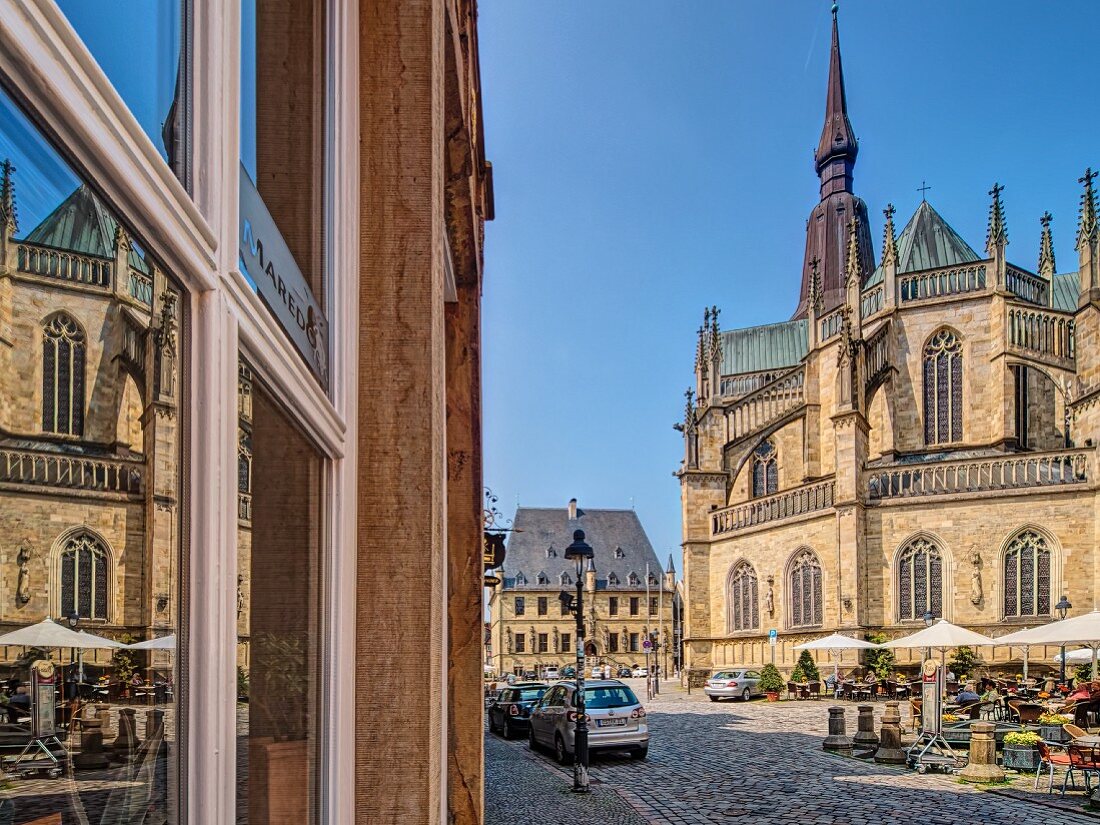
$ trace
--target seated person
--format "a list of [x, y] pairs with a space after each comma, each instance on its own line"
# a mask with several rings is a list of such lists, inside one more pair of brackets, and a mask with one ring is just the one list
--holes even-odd
[[960, 705], [968, 705], [980, 701], [982, 697], [976, 692], [974, 683], [967, 683], [959, 692], [956, 697], [957, 701]]

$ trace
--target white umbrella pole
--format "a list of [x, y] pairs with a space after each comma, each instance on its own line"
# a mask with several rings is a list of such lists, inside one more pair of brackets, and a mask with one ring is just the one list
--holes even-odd
[[1025, 684], [1028, 678], [1028, 666], [1029, 650], [1029, 646], [1023, 646], [1023, 677]]
[[1097, 658], [1097, 644], [1091, 645], [1092, 651], [1091, 680], [1096, 681], [1098, 677]]

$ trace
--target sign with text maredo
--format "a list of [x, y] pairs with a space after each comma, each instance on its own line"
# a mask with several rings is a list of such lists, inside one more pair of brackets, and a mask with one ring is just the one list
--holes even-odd
[[240, 167], [239, 252], [245, 268], [260, 297], [286, 332], [326, 391], [328, 387], [328, 328], [327, 321], [258, 191], [242, 163]]

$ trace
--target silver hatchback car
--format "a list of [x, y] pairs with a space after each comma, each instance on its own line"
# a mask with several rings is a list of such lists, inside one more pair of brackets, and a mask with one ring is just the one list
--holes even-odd
[[[585, 700], [589, 731], [589, 750], [612, 749], [628, 750], [634, 758], [644, 759], [648, 754], [649, 734], [645, 710], [629, 686], [617, 680], [585, 681]], [[550, 688], [531, 711], [529, 733], [529, 744], [533, 750], [543, 746], [553, 748], [557, 760], [564, 764], [571, 761], [575, 752], [574, 731], [577, 719], [575, 682], [561, 682]]]
[[726, 698], [730, 699], [739, 698], [748, 702], [752, 697], [763, 693], [760, 687], [760, 672], [755, 670], [734, 668], [718, 671], [710, 678], [704, 688], [704, 693], [713, 701]]

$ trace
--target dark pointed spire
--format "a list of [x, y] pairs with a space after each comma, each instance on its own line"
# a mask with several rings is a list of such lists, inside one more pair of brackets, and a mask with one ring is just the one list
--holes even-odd
[[1055, 257], [1050, 226], [1052, 219], [1051, 213], [1047, 211], [1039, 218], [1042, 227], [1040, 249], [1038, 263], [1038, 273], [1042, 276], [1048, 278], [1052, 277], [1056, 270]]
[[883, 211], [885, 218], [883, 243], [882, 260], [882, 264], [897, 263], [897, 254], [896, 233], [893, 218], [896, 210], [891, 202]]
[[15, 168], [9, 159], [5, 159], [0, 166], [0, 225], [10, 224], [10, 231], [14, 233], [18, 229], [14, 182], [14, 176]]
[[832, 36], [825, 119], [815, 158], [816, 169], [821, 181], [821, 194], [823, 198], [832, 192], [841, 191], [851, 191], [852, 170], [858, 151], [858, 143], [848, 117], [837, 22], [837, 4], [832, 5]]
[[672, 553], [669, 554], [668, 564], [666, 569], [666, 573], [675, 573], [675, 570]]
[[864, 257], [861, 250], [860, 239], [860, 220], [858, 213], [852, 216], [848, 223], [848, 234], [847, 255], [845, 269], [845, 279], [844, 283], [846, 287], [853, 283], [861, 290], [865, 276], [862, 267]]
[[1084, 184], [1084, 190], [1082, 194], [1079, 225], [1077, 236], [1077, 250], [1081, 249], [1083, 245], [1096, 243], [1098, 235], [1098, 224], [1096, 200], [1093, 185], [1093, 181], [1098, 175], [1091, 168], [1086, 168], [1085, 175], [1077, 181]]
[[1007, 245], [1008, 241], [1004, 208], [1000, 196], [1004, 187], [995, 182], [989, 193], [992, 198], [989, 213], [987, 232], [986, 249], [991, 255], [995, 247]]

